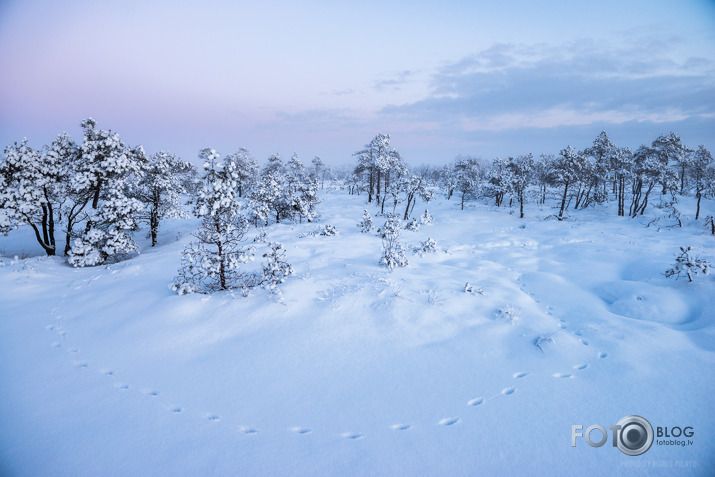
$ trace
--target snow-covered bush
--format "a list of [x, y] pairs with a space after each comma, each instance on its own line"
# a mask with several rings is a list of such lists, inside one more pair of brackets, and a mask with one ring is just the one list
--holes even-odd
[[326, 224], [323, 228], [318, 231], [319, 235], [324, 236], [333, 236], [338, 235], [338, 231], [334, 226], [330, 224]]
[[701, 273], [704, 275], [709, 275], [712, 266], [705, 260], [698, 257], [693, 257], [690, 255], [691, 247], [680, 247], [681, 252], [678, 256], [676, 253], [676, 261], [670, 269], [666, 270], [665, 275], [667, 277], [675, 277], [677, 280], [682, 274], [688, 277], [689, 281], [693, 282], [693, 276]]
[[414, 231], [418, 231], [420, 228], [420, 222], [415, 218], [414, 218], [404, 226], [406, 230]]
[[373, 227], [373, 221], [371, 216], [367, 210], [368, 209], [365, 209], [363, 215], [362, 220], [358, 225], [361, 229], [362, 234], [363, 233], [367, 233], [371, 231]]
[[428, 239], [420, 243], [420, 245], [414, 248], [415, 253], [423, 254], [424, 253], [437, 253], [437, 245], [436, 241], [432, 238], [428, 236]]
[[430, 224], [432, 223], [433, 219], [428, 209], [424, 209], [426, 210], [420, 218], [420, 222], [425, 225]]
[[382, 239], [382, 256], [379, 263], [386, 266], [391, 270], [397, 267], [404, 267], [408, 265], [408, 261], [406, 255], [404, 247], [399, 241], [401, 226], [401, 222], [398, 216], [393, 214], [389, 214], [385, 223], [377, 232]]
[[521, 312], [520, 308], [508, 304], [500, 308], [497, 312], [497, 318], [509, 323], [513, 324], [521, 318]]
[[262, 278], [261, 282], [266, 289], [273, 289], [279, 284], [284, 282], [286, 277], [294, 274], [294, 270], [290, 264], [286, 261], [285, 254], [285, 249], [281, 243], [275, 242], [269, 244], [269, 251], [263, 254], [263, 257], [267, 259], [267, 263], [263, 268]]

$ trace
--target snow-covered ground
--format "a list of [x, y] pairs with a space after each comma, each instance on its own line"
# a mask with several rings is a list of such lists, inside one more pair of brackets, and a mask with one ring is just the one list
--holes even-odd
[[[440, 252], [421, 255], [409, 252], [409, 267], [390, 272], [378, 265], [381, 239], [356, 227], [366, 206], [364, 196], [349, 196], [343, 191], [325, 191], [319, 223], [271, 225], [268, 238], [283, 242], [296, 273], [282, 285], [282, 302], [261, 289], [246, 298], [229, 293], [179, 296], [169, 289], [196, 220], [167, 222], [154, 249], [144, 245], [140, 256], [105, 267], [72, 269], [62, 257], [42, 257], [27, 229], [0, 238], [0, 350], [0, 475], [587, 475], [710, 475], [715, 465], [715, 279], [700, 276], [692, 283], [663, 276], [681, 245], [689, 245], [702, 257], [715, 262], [715, 239], [700, 224], [686, 220], [683, 228], [644, 226], [661, 211], [649, 208], [650, 217], [629, 220], [602, 208], [571, 212], [568, 220], [543, 219], [554, 211], [529, 204], [525, 220], [482, 203], [471, 203], [461, 212], [457, 201], [438, 198], [428, 205], [435, 222], [415, 232], [403, 230], [402, 241], [410, 247], [433, 236]], [[572, 425], [611, 425], [632, 414], [643, 416], [655, 427], [693, 427], [692, 446], [653, 445], [643, 456], [628, 457], [610, 444], [591, 448], [582, 437], [572, 448]], [[338, 236], [305, 235], [326, 223], [338, 227]], [[10, 259], [27, 252], [31, 258]], [[711, 214], [713, 202], [703, 206]]]

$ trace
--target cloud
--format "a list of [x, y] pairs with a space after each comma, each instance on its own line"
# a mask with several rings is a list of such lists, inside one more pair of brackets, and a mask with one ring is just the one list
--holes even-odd
[[404, 70], [394, 74], [388, 78], [379, 80], [375, 82], [374, 89], [379, 92], [387, 90], [401, 90], [406, 85], [414, 80], [416, 72], [408, 70]]
[[559, 46], [497, 44], [439, 68], [431, 77], [430, 92], [425, 98], [406, 104], [385, 106], [382, 114], [416, 122], [438, 122], [445, 128], [494, 131], [523, 128], [548, 128], [594, 124], [622, 124], [628, 122], [670, 123], [692, 118], [704, 118], [715, 109], [715, 60], [701, 57], [671, 58], [668, 53], [668, 44], [658, 39], [646, 40], [618, 46], [595, 40], [582, 40]]

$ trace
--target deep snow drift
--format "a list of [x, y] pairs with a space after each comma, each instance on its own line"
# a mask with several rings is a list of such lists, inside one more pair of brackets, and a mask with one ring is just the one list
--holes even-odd
[[[622, 218], [603, 208], [572, 212], [565, 222], [544, 218], [554, 211], [530, 207], [522, 221], [505, 209], [472, 203], [462, 212], [457, 202], [437, 198], [427, 206], [435, 221], [415, 232], [403, 229], [401, 239], [410, 249], [430, 237], [436, 239], [438, 253], [419, 255], [408, 251], [409, 266], [391, 271], [379, 266], [380, 238], [357, 228], [366, 207], [379, 227], [385, 221], [362, 196], [349, 196], [345, 191], [324, 191], [319, 223], [271, 225], [268, 238], [283, 242], [296, 273], [281, 286], [282, 300], [259, 288], [245, 298], [236, 293], [178, 296], [168, 288], [197, 220], [167, 222], [154, 249], [144, 242], [140, 256], [105, 267], [72, 269], [62, 257], [42, 258], [25, 229], [1, 238], [0, 297], [0, 397], [0, 474], [11, 475], [500, 475], [523, 473], [558, 475], [708, 475], [715, 464], [715, 417], [711, 408], [715, 384], [715, 279], [700, 276], [694, 281], [666, 279], [663, 274], [681, 245], [689, 245], [704, 258], [715, 262], [715, 239], [698, 223], [685, 221], [683, 228], [645, 226], [660, 210], [643, 219]], [[591, 448], [582, 437], [572, 448], [572, 425], [608, 427], [632, 413], [647, 418], [653, 426], [693, 427], [692, 446], [653, 445], [643, 456], [629, 458], [610, 444]], [[335, 236], [306, 235], [329, 223], [340, 232]], [[36, 256], [15, 260], [23, 251]]]

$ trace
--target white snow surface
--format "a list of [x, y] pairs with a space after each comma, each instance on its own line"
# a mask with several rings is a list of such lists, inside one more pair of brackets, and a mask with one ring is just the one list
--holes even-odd
[[[27, 228], [0, 238], [0, 437], [0, 475], [94, 475], [710, 475], [715, 465], [715, 278], [699, 276], [693, 283], [663, 277], [680, 245], [689, 245], [703, 258], [715, 262], [715, 239], [697, 222], [685, 222], [683, 228], [645, 226], [651, 218], [618, 218], [610, 207], [571, 212], [567, 221], [543, 219], [554, 210], [527, 206], [525, 219], [482, 203], [471, 203], [461, 212], [458, 201], [437, 197], [428, 205], [434, 224], [401, 233], [401, 240], [409, 251], [431, 236], [437, 242], [438, 253], [408, 254], [409, 266], [391, 271], [379, 266], [381, 239], [373, 232], [364, 235], [357, 226], [366, 207], [378, 228], [385, 220], [363, 196], [350, 196], [344, 191], [323, 191], [319, 222], [270, 226], [268, 239], [281, 242], [296, 273], [281, 285], [282, 301], [260, 288], [244, 299], [239, 291], [179, 296], [169, 289], [197, 220], [171, 220], [162, 225], [157, 248], [140, 239], [141, 255], [109, 266], [73, 269], [63, 257], [43, 257]], [[633, 413], [645, 417], [655, 426], [693, 426], [692, 446], [653, 445], [643, 456], [629, 457], [610, 445], [591, 447], [581, 438], [571, 446], [571, 425], [606, 427]], [[340, 232], [333, 237], [308, 233], [329, 223]], [[553, 341], [535, 345], [536, 339], [551, 332]], [[515, 311], [507, 321], [500, 311], [508, 306]], [[464, 292], [467, 281], [475, 292]]]

